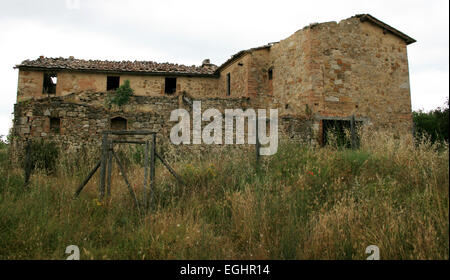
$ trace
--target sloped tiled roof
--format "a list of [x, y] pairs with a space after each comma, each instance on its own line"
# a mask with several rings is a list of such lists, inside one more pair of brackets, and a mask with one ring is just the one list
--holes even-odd
[[216, 72], [220, 72], [222, 70], [227, 66], [233, 62], [240, 58], [246, 54], [251, 53], [254, 51], [262, 49], [270, 49], [273, 44], [278, 43], [276, 42], [274, 43], [269, 43], [269, 44], [258, 47], [240, 51], [237, 53], [233, 55], [225, 62], [220, 66], [217, 68]]
[[209, 64], [202, 66], [190, 66], [168, 63], [159, 63], [151, 61], [112, 61], [90, 60], [86, 60], [71, 58], [53, 58], [41, 57], [35, 60], [25, 60], [14, 68], [34, 68], [54, 70], [74, 70], [81, 71], [104, 72], [125, 72], [140, 73], [163, 74], [205, 75], [213, 75], [218, 66], [211, 64]]
[[390, 32], [396, 36], [397, 36], [403, 40], [404, 40], [407, 45], [411, 44], [416, 42], [416, 40], [412, 38], [398, 30], [385, 23], [381, 21], [369, 14], [357, 14], [355, 17], [360, 19], [363, 22], [367, 21], [381, 28], [386, 31]]

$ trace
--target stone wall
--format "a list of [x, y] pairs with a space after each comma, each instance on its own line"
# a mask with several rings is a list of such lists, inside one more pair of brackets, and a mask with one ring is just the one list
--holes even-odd
[[350, 18], [339, 23], [331, 22], [312, 25], [306, 27], [271, 47], [270, 55], [273, 66], [273, 104], [278, 107], [282, 115], [294, 115], [298, 117], [314, 116], [313, 128], [316, 139], [321, 140], [322, 119], [345, 119], [354, 114], [356, 119], [376, 128], [392, 128], [401, 133], [411, 132], [412, 124], [411, 99], [409, 84], [409, 75], [406, 44], [402, 39], [368, 22], [362, 22], [357, 18]]
[[251, 52], [251, 56], [249, 61], [250, 65], [249, 66], [248, 89], [248, 97], [255, 97], [258, 95], [273, 95], [273, 89], [270, 85], [268, 72], [272, 65], [270, 58], [270, 48], [262, 48], [264, 49], [255, 50]]
[[[16, 104], [14, 109], [13, 146], [18, 159], [23, 151], [25, 141], [29, 138], [35, 140], [41, 139], [54, 142], [62, 147], [74, 149], [80, 148], [84, 145], [99, 146], [101, 141], [101, 132], [107, 130], [111, 130], [111, 119], [118, 117], [127, 119], [127, 130], [149, 130], [157, 132], [158, 138], [158, 145], [170, 145], [173, 149], [187, 150], [198, 149], [207, 150], [220, 148], [225, 146], [185, 145], [176, 146], [170, 143], [170, 131], [177, 122], [170, 122], [170, 115], [173, 110], [183, 108], [190, 112], [191, 120], [191, 132], [193, 126], [192, 107], [188, 102], [184, 101], [181, 95], [175, 96], [150, 97], [146, 96], [133, 96], [128, 104], [121, 107], [113, 107], [109, 109], [103, 104], [108, 93], [82, 93], [59, 97], [53, 97], [24, 101]], [[310, 125], [307, 120], [288, 117], [279, 119], [280, 134], [290, 139], [311, 143]], [[226, 109], [238, 109], [257, 108], [251, 99], [247, 98], [195, 98], [190, 101], [201, 101], [202, 112], [210, 108], [217, 108], [223, 115]], [[55, 131], [50, 128], [50, 122], [51, 118], [60, 120], [60, 131]], [[225, 121], [223, 120], [222, 140], [225, 144]], [[203, 129], [209, 122], [202, 122]], [[238, 145], [243, 148], [250, 145]], [[245, 130], [247, 140], [247, 124]]]
[[404, 41], [390, 33], [384, 33], [382, 29], [367, 22], [361, 22], [357, 17], [342, 21], [338, 24], [334, 22], [319, 25], [311, 30], [314, 38], [312, 43], [314, 51], [312, 58], [317, 72], [311, 73], [311, 77], [321, 82], [323, 86], [313, 87], [314, 94], [323, 92], [323, 99], [313, 100], [320, 105], [314, 107], [316, 113], [321, 116], [345, 117], [354, 114], [358, 117], [369, 119], [369, 122], [377, 127], [385, 127], [392, 126], [398, 129], [410, 131], [412, 127], [411, 100], [409, 86], [409, 76], [406, 45]]
[[295, 115], [305, 117], [306, 104], [309, 104], [309, 95], [314, 82], [310, 76], [311, 71], [310, 67], [310, 38], [309, 29], [304, 29], [298, 31], [289, 37], [272, 46], [270, 56], [273, 67], [273, 94], [275, 101], [279, 108], [281, 115]]
[[228, 65], [220, 71], [219, 86], [219, 92], [222, 94], [219, 96], [226, 96], [227, 92], [227, 74], [230, 74], [230, 87], [231, 91], [230, 97], [248, 97], [248, 82], [249, 70], [251, 58], [251, 54], [246, 54], [241, 57]]

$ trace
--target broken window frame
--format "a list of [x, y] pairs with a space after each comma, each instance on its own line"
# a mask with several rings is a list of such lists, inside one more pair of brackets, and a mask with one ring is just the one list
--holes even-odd
[[108, 91], [113, 91], [117, 90], [118, 87], [119, 89], [120, 83], [120, 76], [116, 76], [110, 75], [112, 76], [107, 76], [106, 89]]
[[57, 80], [57, 73], [51, 72], [44, 72], [43, 75], [43, 86], [42, 93], [45, 94], [56, 94]]
[[165, 77], [165, 80], [164, 93], [170, 95], [175, 94], [177, 90], [177, 78], [175, 77]]

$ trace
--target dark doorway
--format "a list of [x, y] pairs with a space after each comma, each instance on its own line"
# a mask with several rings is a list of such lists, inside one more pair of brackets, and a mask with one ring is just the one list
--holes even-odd
[[177, 83], [176, 78], [165, 78], [165, 93], [168, 94], [174, 94], [176, 91], [176, 85]]
[[127, 120], [124, 118], [120, 117], [116, 117], [111, 119], [110, 124], [111, 130], [127, 130]]
[[[323, 129], [322, 140], [323, 145], [327, 145], [331, 137], [332, 133], [338, 147], [350, 148], [352, 147], [351, 128], [351, 120], [322, 120]], [[359, 121], [355, 121], [355, 143], [358, 147], [359, 144], [358, 129], [363, 123]]]

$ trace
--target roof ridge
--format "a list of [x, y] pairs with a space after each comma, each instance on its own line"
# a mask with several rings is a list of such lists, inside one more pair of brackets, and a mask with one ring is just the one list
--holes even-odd
[[192, 66], [177, 63], [149, 61], [127, 60], [117, 61], [119, 60], [81, 59], [77, 59], [72, 56], [68, 58], [60, 57], [49, 57], [41, 56], [34, 60], [27, 59], [13, 68], [34, 68], [55, 69], [60, 69], [86, 71], [129, 72], [154, 73], [160, 74], [163, 73], [177, 74], [196, 75], [213, 75], [218, 66], [212, 64], [198, 66], [196, 65], [190, 65]]

